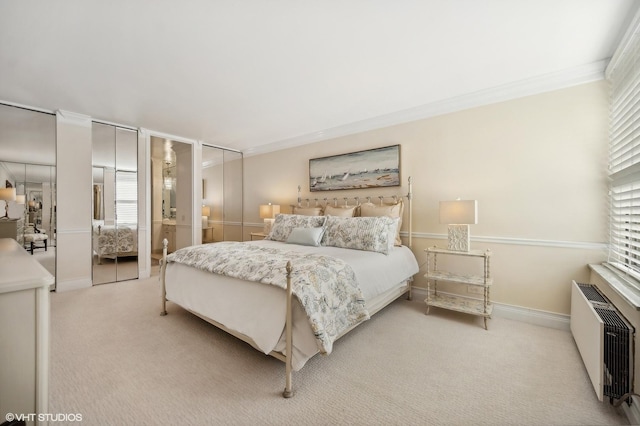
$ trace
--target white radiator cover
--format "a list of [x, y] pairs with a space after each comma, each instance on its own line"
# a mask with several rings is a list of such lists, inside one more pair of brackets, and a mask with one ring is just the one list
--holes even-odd
[[597, 396], [600, 401], [603, 401], [604, 353], [604, 324], [600, 317], [593, 308], [592, 304], [586, 297], [580, 289], [574, 280], [572, 283], [570, 328]]
[[626, 399], [629, 403], [628, 396], [632, 393], [633, 383], [634, 336], [635, 332], [633, 327], [596, 286], [589, 284], [580, 284], [573, 281], [572, 287], [570, 328], [597, 396], [601, 402], [607, 396], [611, 404], [616, 399]]

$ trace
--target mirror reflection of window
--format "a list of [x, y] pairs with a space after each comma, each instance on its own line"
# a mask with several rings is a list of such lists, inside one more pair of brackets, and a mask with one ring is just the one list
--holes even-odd
[[92, 218], [93, 222], [92, 239], [93, 263], [93, 285], [133, 279], [138, 278], [138, 186], [137, 163], [137, 131], [106, 124], [92, 122], [93, 200]]

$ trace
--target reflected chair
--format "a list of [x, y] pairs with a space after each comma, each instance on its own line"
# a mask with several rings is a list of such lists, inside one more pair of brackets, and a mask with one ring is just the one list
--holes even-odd
[[[48, 235], [40, 230], [36, 228], [35, 224], [28, 224], [24, 229], [24, 242], [26, 246], [27, 242], [29, 244], [28, 249], [33, 256], [34, 249], [39, 248], [44, 248], [47, 252], [47, 245]], [[43, 246], [35, 245], [43, 242]]]

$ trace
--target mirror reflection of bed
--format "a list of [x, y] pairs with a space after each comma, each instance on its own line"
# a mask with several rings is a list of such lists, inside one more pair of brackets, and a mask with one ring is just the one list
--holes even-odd
[[92, 272], [93, 285], [134, 279], [138, 277], [138, 226], [137, 131], [100, 123], [92, 122], [93, 187], [92, 200], [92, 249], [93, 255]]

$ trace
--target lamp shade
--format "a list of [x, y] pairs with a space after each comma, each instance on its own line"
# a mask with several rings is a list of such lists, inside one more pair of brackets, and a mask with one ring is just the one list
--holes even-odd
[[441, 201], [439, 211], [440, 223], [445, 224], [477, 224], [477, 200], [456, 200], [454, 201]]
[[26, 196], [24, 195], [16, 195], [16, 203], [24, 205], [26, 202]]
[[0, 200], [9, 201], [15, 201], [16, 199], [16, 189], [14, 188], [0, 188]]
[[202, 209], [202, 216], [210, 216], [211, 212], [211, 210], [209, 206], [203, 206]]
[[280, 213], [280, 206], [278, 205], [273, 205], [270, 203], [266, 205], [260, 205], [260, 211], [259, 209], [260, 217], [260, 218], [264, 219], [269, 218], [274, 218], [275, 216], [276, 215]]

